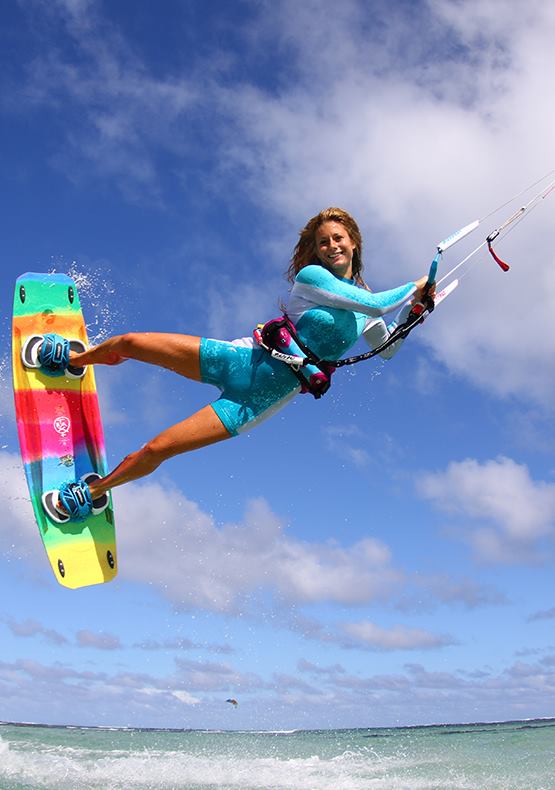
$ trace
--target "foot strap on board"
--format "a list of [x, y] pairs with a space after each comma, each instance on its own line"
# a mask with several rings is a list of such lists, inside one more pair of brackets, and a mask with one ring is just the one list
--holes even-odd
[[21, 357], [23, 365], [28, 368], [37, 368], [46, 375], [53, 377], [65, 376], [69, 378], [83, 378], [86, 368], [71, 365], [69, 359], [70, 352], [81, 353], [87, 349], [82, 341], [74, 339], [70, 340], [54, 333], [48, 333], [43, 335], [30, 335], [22, 346]]
[[91, 472], [82, 477], [79, 481], [66, 482], [61, 484], [59, 489], [45, 492], [42, 497], [43, 508], [51, 520], [57, 523], [65, 523], [69, 521], [82, 521], [92, 515], [97, 515], [103, 512], [109, 505], [109, 497], [108, 493], [103, 494], [93, 500], [90, 490], [89, 484], [101, 478], [99, 474]]

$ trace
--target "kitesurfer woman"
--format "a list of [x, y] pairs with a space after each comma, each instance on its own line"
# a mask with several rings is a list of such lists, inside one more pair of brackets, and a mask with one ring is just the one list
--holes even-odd
[[[301, 391], [315, 391], [325, 377], [328, 387], [330, 370], [307, 365], [300, 374], [256, 343], [252, 337], [230, 342], [179, 334], [147, 332], [119, 335], [81, 352], [72, 349], [67, 341], [60, 360], [54, 359], [56, 342], [59, 350], [62, 339], [55, 336], [34, 336], [22, 353], [24, 364], [40, 367], [45, 371], [62, 368], [69, 375], [82, 375], [86, 366], [97, 364], [115, 365], [129, 358], [164, 367], [193, 380], [213, 384], [221, 390], [221, 396], [186, 419], [167, 429], [130, 454], [106, 478], [90, 475], [83, 481], [69, 483], [43, 500], [49, 516], [56, 521], [82, 518], [107, 506], [109, 489], [149, 474], [168, 458], [226, 439], [252, 427], [273, 414]], [[356, 221], [342, 208], [327, 208], [309, 220], [301, 232], [289, 266], [288, 277], [293, 284], [287, 310], [293, 337], [286, 332], [282, 352], [302, 355], [296, 339], [319, 360], [337, 360], [363, 335], [372, 348], [380, 347], [398, 324], [405, 320], [413, 303], [423, 298], [428, 276], [388, 291], [372, 293], [362, 279], [362, 237]], [[398, 340], [381, 354], [388, 359], [397, 351], [402, 340]], [[387, 326], [382, 317], [393, 310], [399, 313]]]

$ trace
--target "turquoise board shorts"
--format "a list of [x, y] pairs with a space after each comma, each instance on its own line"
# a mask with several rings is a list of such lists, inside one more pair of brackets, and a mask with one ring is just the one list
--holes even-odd
[[265, 351], [257, 346], [248, 347], [230, 342], [205, 338], [201, 338], [200, 351], [200, 368], [202, 381], [216, 386], [222, 391], [221, 397], [210, 404], [232, 437], [250, 428], [282, 409], [300, 390], [300, 385], [294, 374], [283, 362], [274, 359]]

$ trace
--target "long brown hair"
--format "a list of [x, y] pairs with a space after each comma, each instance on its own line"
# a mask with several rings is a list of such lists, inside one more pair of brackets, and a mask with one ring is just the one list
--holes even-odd
[[344, 226], [355, 246], [352, 264], [352, 271], [353, 277], [358, 284], [367, 288], [362, 277], [362, 237], [358, 225], [352, 216], [346, 210], [336, 207], [331, 207], [321, 211], [307, 222], [305, 226], [300, 232], [299, 239], [295, 247], [287, 273], [287, 279], [292, 283], [300, 270], [310, 264], [322, 265], [316, 254], [315, 237], [316, 230], [327, 221], [338, 222]]

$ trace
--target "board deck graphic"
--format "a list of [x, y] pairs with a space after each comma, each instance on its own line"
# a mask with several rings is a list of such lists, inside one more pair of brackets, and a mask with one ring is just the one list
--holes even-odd
[[117, 573], [114, 519], [112, 504], [102, 513], [79, 522], [55, 523], [49, 519], [43, 509], [41, 499], [43, 492], [59, 488], [61, 483], [78, 479], [88, 472], [96, 472], [103, 476], [107, 472], [104, 440], [93, 369], [89, 367], [81, 379], [47, 376], [37, 369], [24, 367], [21, 361], [21, 348], [30, 335], [56, 333], [70, 339], [79, 339], [88, 346], [87, 334], [76, 286], [69, 276], [62, 274], [25, 273], [16, 280], [13, 315], [12, 356], [15, 409], [21, 453], [33, 508], [43, 543], [56, 578], [61, 585], [72, 589], [111, 581]]

